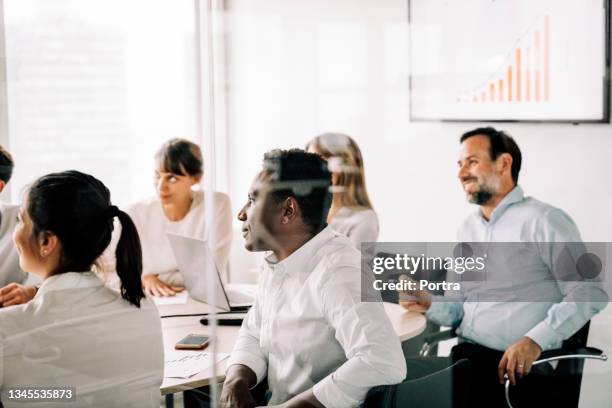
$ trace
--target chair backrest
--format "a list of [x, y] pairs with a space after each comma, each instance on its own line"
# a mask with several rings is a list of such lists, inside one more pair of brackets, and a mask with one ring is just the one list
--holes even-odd
[[471, 365], [468, 360], [463, 359], [444, 369], [423, 377], [405, 381], [399, 384], [373, 388], [368, 394], [364, 403], [364, 408], [376, 407], [391, 408], [409, 407], [414, 408], [461, 408], [469, 406], [469, 393], [471, 378]]

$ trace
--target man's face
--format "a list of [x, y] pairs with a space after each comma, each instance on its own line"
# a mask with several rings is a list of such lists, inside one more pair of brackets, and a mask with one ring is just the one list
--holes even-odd
[[276, 242], [277, 232], [279, 227], [282, 210], [282, 205], [275, 203], [273, 199], [269, 195], [271, 187], [269, 174], [262, 170], [255, 178], [249, 191], [247, 202], [238, 213], [238, 219], [243, 222], [242, 229], [246, 249], [252, 252], [273, 250], [278, 247]]
[[500, 190], [501, 182], [501, 175], [499, 171], [497, 163], [491, 160], [490, 153], [490, 143], [487, 137], [483, 135], [477, 135], [467, 139], [462, 143], [458, 162], [459, 168], [458, 177], [463, 187], [469, 202], [480, 205], [486, 204]]

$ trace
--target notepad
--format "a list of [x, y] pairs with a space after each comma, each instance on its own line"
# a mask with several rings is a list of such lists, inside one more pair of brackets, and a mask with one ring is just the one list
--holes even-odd
[[215, 353], [213, 359], [213, 353], [208, 352], [178, 351], [171, 356], [171, 358], [165, 361], [164, 374], [164, 378], [189, 378], [211, 367], [215, 364], [229, 357], [229, 353]]
[[176, 295], [167, 297], [157, 297], [155, 296], [151, 297], [156, 305], [165, 305], [182, 304], [186, 304], [188, 300], [189, 296], [187, 289], [177, 293]]

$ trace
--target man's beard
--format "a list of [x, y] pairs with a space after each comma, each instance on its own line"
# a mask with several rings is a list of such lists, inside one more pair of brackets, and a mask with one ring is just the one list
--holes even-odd
[[499, 180], [493, 179], [486, 179], [478, 183], [478, 190], [472, 193], [468, 193], [467, 196], [468, 202], [479, 205], [483, 205], [489, 202], [494, 196], [499, 189]]
[[480, 205], [486, 204], [493, 196], [493, 192], [492, 192], [487, 189], [482, 189], [478, 191], [473, 193], [469, 193], [468, 196], [468, 202], [475, 204]]

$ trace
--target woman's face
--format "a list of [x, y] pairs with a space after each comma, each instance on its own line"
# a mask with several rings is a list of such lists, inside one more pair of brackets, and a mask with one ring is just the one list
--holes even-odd
[[39, 255], [36, 240], [31, 239], [33, 232], [33, 225], [29, 216], [22, 206], [18, 218], [18, 222], [13, 235], [13, 239], [19, 255], [19, 263], [22, 270], [32, 273], [39, 274], [42, 272], [43, 266], [43, 262]]
[[154, 179], [156, 191], [161, 203], [166, 205], [171, 204], [185, 204], [191, 200], [191, 187], [200, 181], [201, 177], [186, 175], [181, 175], [168, 172], [160, 168], [156, 168], [154, 176]]

